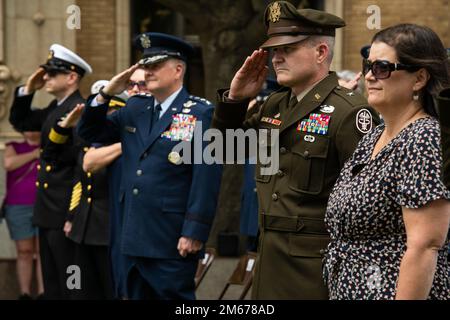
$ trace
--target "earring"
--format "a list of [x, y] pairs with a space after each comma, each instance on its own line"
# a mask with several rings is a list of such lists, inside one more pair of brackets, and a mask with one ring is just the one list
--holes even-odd
[[418, 92], [414, 92], [413, 96], [413, 100], [416, 101], [420, 100], [419, 99], [419, 93]]

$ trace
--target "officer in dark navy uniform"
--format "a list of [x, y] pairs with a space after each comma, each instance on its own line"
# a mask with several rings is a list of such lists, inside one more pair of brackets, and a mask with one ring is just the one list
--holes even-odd
[[[360, 139], [379, 122], [377, 114], [360, 95], [339, 85], [336, 74], [330, 71], [335, 32], [337, 28], [345, 26], [345, 22], [337, 16], [313, 9], [297, 9], [287, 1], [275, 1], [268, 6], [264, 15], [268, 37], [267, 41], [246, 60], [231, 82], [230, 90], [219, 90], [219, 103], [215, 110], [212, 126], [224, 131], [228, 128], [256, 129], [276, 132], [273, 139], [260, 136], [259, 147], [279, 156], [278, 166], [268, 167], [263, 161], [258, 161], [255, 174], [259, 201], [259, 236], [258, 256], [253, 283], [252, 298], [257, 299], [328, 299], [328, 293], [322, 278], [322, 259], [329, 240], [324, 220], [328, 197], [344, 163], [352, 154]], [[285, 87], [270, 95], [257, 113], [247, 114], [247, 101], [259, 91], [268, 71], [267, 62], [268, 52], [263, 49], [273, 49], [272, 61], [279, 84]], [[275, 138], [277, 132], [279, 139]]]
[[[71, 200], [64, 231], [68, 237], [76, 243], [74, 251], [74, 263], [82, 269], [81, 282], [81, 288], [74, 291], [72, 298], [77, 299], [113, 299], [113, 293], [108, 253], [109, 235], [109, 209], [108, 178], [105, 168], [98, 170], [94, 173], [84, 169], [84, 157], [90, 148], [87, 143], [79, 153], [76, 166]], [[64, 137], [69, 137], [79, 118], [84, 105], [77, 105], [64, 119], [55, 125], [54, 130]], [[125, 101], [115, 96], [109, 103], [111, 113], [125, 105]], [[54, 144], [55, 148], [61, 149], [65, 144]]]
[[[198, 260], [203, 254], [203, 247], [208, 237], [215, 213], [221, 178], [221, 166], [190, 161], [201, 157], [200, 153], [206, 144], [202, 142], [201, 132], [209, 128], [214, 106], [204, 99], [189, 95], [183, 85], [187, 57], [193, 47], [177, 37], [158, 33], [147, 33], [139, 36], [137, 40], [144, 52], [144, 58], [137, 64], [114, 77], [97, 95], [90, 97], [77, 129], [82, 137], [92, 142], [122, 142], [122, 154], [123, 162], [120, 200], [124, 207], [121, 247], [122, 253], [132, 258], [133, 262], [127, 273], [126, 285], [128, 299], [195, 299], [194, 279]], [[144, 66], [147, 87], [153, 96], [135, 95], [128, 100], [126, 107], [107, 117], [107, 103], [111, 96], [124, 90], [131, 75], [139, 66]], [[186, 152], [177, 151], [181, 142], [186, 148]], [[194, 147], [200, 144], [200, 150]]]
[[[36, 184], [38, 188], [33, 220], [39, 228], [39, 235], [40, 251], [45, 292], [45, 297], [49, 299], [67, 299], [71, 295], [66, 283], [68, 266], [73, 264], [73, 243], [65, 237], [63, 230], [66, 214], [69, 207], [75, 168], [79, 151], [83, 143], [76, 135], [65, 137], [53, 130], [54, 125], [77, 105], [75, 104], [85, 102], [78, 89], [81, 78], [86, 74], [92, 73], [91, 67], [80, 57], [70, 50], [58, 44], [50, 46], [50, 52], [46, 63], [42, 65], [34, 74], [30, 76], [25, 86], [17, 87], [15, 97], [11, 110], [9, 121], [16, 128], [26, 127], [30, 121], [36, 121], [40, 123], [42, 128], [41, 153], [38, 177]], [[43, 88], [56, 98], [44, 109], [31, 110], [31, 105], [35, 91]], [[55, 143], [64, 143], [64, 148], [56, 149], [51, 146]]]

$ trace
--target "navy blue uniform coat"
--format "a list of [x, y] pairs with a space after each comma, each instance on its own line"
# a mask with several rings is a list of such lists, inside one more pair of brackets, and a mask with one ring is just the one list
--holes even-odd
[[[131, 256], [164, 259], [174, 259], [181, 258], [177, 249], [178, 239], [183, 236], [206, 242], [208, 237], [215, 213], [221, 178], [221, 166], [202, 164], [174, 164], [168, 160], [168, 155], [172, 152], [172, 148], [180, 142], [162, 136], [163, 132], [170, 128], [174, 115], [183, 113], [197, 117], [196, 127], [201, 120], [203, 131], [209, 128], [214, 107], [205, 100], [192, 96], [183, 88], [172, 104], [150, 131], [150, 121], [154, 98], [140, 95], [131, 97], [124, 108], [107, 117], [107, 104], [91, 107], [90, 102], [95, 97], [91, 96], [79, 124], [78, 131], [81, 137], [91, 142], [100, 142], [109, 143], [121, 141], [123, 166], [119, 200], [123, 205], [124, 210], [121, 245], [122, 253]], [[195, 104], [189, 108], [183, 106], [188, 100]], [[191, 145], [197, 139], [202, 138], [194, 136]]]

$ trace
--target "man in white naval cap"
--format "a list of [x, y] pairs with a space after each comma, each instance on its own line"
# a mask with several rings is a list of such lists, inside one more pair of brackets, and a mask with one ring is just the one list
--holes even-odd
[[[28, 79], [25, 85], [17, 87], [9, 119], [10, 123], [17, 129], [23, 130], [30, 126], [40, 127], [42, 133], [40, 162], [38, 166], [37, 193], [34, 211], [33, 221], [39, 228], [39, 243], [45, 294], [45, 299], [69, 299], [70, 291], [67, 287], [67, 268], [72, 264], [74, 243], [65, 237], [63, 229], [70, 203], [74, 171], [78, 154], [84, 143], [69, 129], [61, 128], [56, 124], [78, 104], [85, 103], [79, 91], [79, 84], [84, 75], [92, 73], [92, 69], [87, 62], [70, 50], [58, 44], [53, 44], [50, 48], [49, 56], [45, 64], [41, 65]], [[44, 109], [32, 109], [31, 105], [35, 91], [43, 89], [56, 98]]]

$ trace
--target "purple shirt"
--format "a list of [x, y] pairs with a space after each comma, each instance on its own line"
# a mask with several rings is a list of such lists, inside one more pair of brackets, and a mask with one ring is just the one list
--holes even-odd
[[[7, 189], [5, 200], [5, 205], [33, 205], [36, 197], [36, 192], [37, 168], [38, 160], [35, 159], [14, 170], [7, 172]], [[6, 144], [8, 146], [12, 146], [17, 154], [21, 154], [31, 152], [40, 146], [32, 146], [25, 142], [11, 142]], [[16, 182], [21, 176], [22, 178], [18, 183]], [[32, 165], [33, 169], [29, 170]]]

